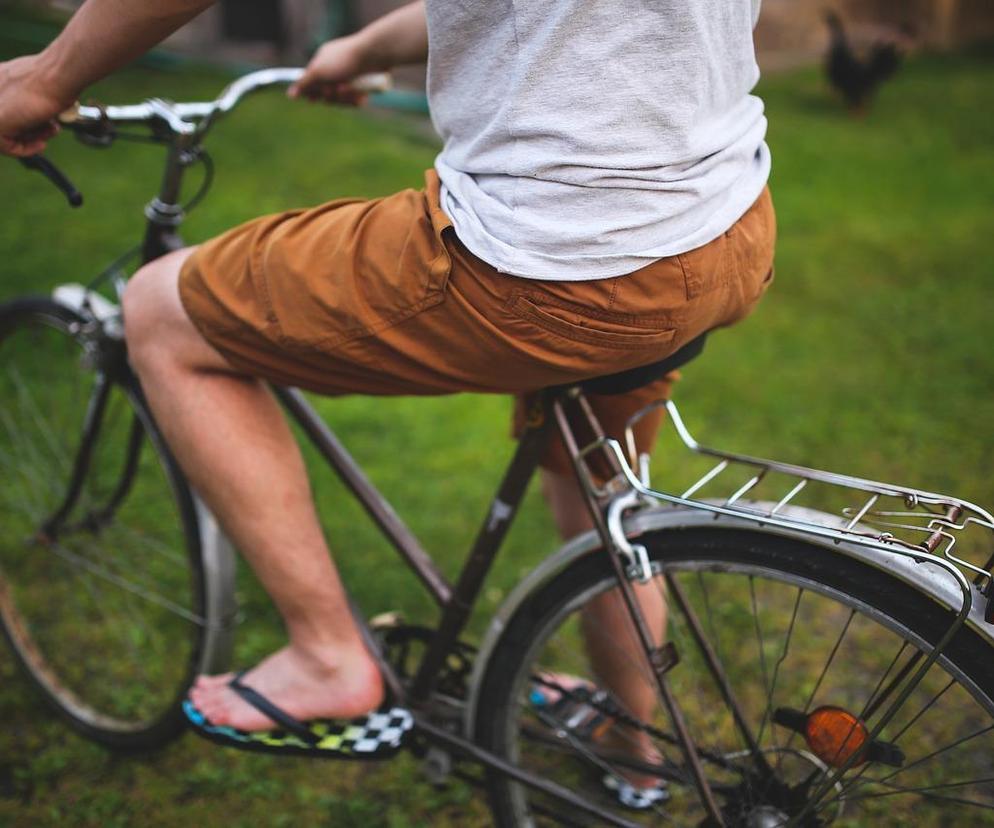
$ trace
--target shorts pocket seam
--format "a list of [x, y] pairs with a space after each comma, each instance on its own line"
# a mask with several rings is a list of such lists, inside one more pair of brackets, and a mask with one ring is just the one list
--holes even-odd
[[[529, 321], [546, 331], [565, 339], [603, 347], [627, 349], [637, 349], [668, 344], [674, 340], [677, 332], [675, 328], [658, 329], [623, 333], [584, 327], [560, 318], [542, 309], [541, 305], [535, 298], [524, 293], [516, 293], [510, 298], [506, 306], [509, 311], [519, 317]], [[584, 311], [584, 316], [588, 316], [594, 321], [608, 321], [622, 325], [629, 324], [602, 313]], [[548, 301], [549, 306], [575, 311], [575, 306], [561, 301]], [[641, 324], [633, 327], [646, 327], [645, 320], [640, 320]], [[542, 302], [546, 302], [546, 297], [542, 297]]]
[[539, 309], [546, 306], [577, 314], [582, 318], [601, 321], [618, 325], [646, 329], [648, 333], [657, 332], [662, 328], [673, 325], [672, 317], [647, 316], [614, 311], [607, 311], [590, 308], [578, 303], [543, 294], [520, 290], [512, 293], [505, 303], [505, 308], [512, 310], [519, 308], [521, 300]]
[[419, 313], [441, 303], [444, 299], [444, 293], [436, 290], [414, 304], [399, 309], [388, 317], [382, 317], [375, 323], [359, 325], [343, 331], [338, 329], [334, 334], [320, 339], [308, 340], [298, 339], [279, 331], [277, 337], [281, 344], [301, 350], [312, 351], [323, 351], [345, 345], [351, 342], [367, 338], [410, 319]]

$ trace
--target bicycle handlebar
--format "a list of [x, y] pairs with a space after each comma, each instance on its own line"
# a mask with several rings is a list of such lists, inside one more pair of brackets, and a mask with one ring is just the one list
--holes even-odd
[[39, 172], [51, 181], [65, 196], [70, 206], [76, 208], [83, 205], [83, 196], [63, 172], [59, 170], [54, 164], [41, 154], [18, 159], [25, 168]]
[[[78, 105], [59, 116], [59, 122], [70, 127], [82, 127], [110, 122], [123, 123], [147, 123], [153, 121], [165, 123], [174, 134], [186, 136], [204, 132], [217, 117], [229, 113], [248, 94], [268, 87], [292, 84], [301, 78], [304, 72], [302, 68], [286, 67], [259, 70], [240, 77], [227, 86], [213, 102], [175, 103], [157, 98], [150, 99], [141, 104], [109, 107]], [[382, 73], [359, 76], [350, 83], [359, 92], [381, 92], [391, 88], [390, 75]]]
[[[160, 98], [149, 99], [142, 104], [104, 107], [78, 104], [58, 117], [59, 123], [76, 132], [78, 136], [98, 145], [107, 145], [113, 141], [114, 133], [106, 129], [109, 123], [145, 123], [164, 124], [173, 135], [182, 137], [203, 136], [218, 117], [231, 111], [250, 93], [264, 88], [295, 83], [303, 76], [304, 68], [285, 67], [259, 70], [242, 76], [228, 85], [213, 102], [174, 103]], [[72, 183], [53, 163], [39, 154], [20, 160], [25, 167], [42, 173], [65, 195], [70, 205], [76, 208], [82, 204], [82, 196]], [[350, 81], [353, 88], [360, 92], [371, 93], [387, 91], [392, 83], [388, 73], [362, 75]]]

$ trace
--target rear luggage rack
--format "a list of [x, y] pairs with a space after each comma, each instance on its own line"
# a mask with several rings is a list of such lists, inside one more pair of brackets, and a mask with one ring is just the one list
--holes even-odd
[[[992, 619], [994, 517], [976, 505], [952, 496], [713, 449], [697, 442], [686, 427], [674, 402], [658, 401], [641, 410], [628, 423], [625, 449], [615, 440], [603, 436], [581, 450], [581, 471], [589, 487], [600, 497], [608, 496], [621, 484], [648, 499], [710, 512], [718, 519], [723, 515], [748, 520], [760, 526], [774, 526], [831, 539], [835, 544], [852, 543], [938, 565], [955, 577], [964, 593], [964, 601], [969, 602], [967, 577], [988, 597], [985, 618], [990, 623]], [[633, 427], [644, 415], [664, 407], [684, 447], [698, 457], [717, 461], [689, 485], [660, 488], [649, 484], [648, 456], [636, 456]], [[603, 487], [598, 487], [588, 465], [590, 453], [605, 451], [620, 467], [620, 477]]]

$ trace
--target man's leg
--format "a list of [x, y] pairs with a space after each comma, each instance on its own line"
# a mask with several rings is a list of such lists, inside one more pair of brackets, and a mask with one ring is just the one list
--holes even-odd
[[[600, 684], [610, 691], [634, 717], [641, 719], [651, 719], [657, 707], [657, 693], [649, 664], [645, 660], [640, 644], [620, 591], [616, 589], [603, 594], [588, 604], [581, 619], [581, 626], [589, 659]], [[542, 470], [543, 491], [564, 541], [594, 527], [577, 480], [573, 475]], [[666, 624], [666, 605], [658, 578], [644, 586], [636, 586], [636, 595], [649, 628], [657, 636], [656, 645], [663, 643]], [[659, 753], [646, 733], [635, 734], [628, 728], [614, 728], [609, 735], [610, 746], [619, 750], [639, 754], [648, 761], [658, 761]], [[654, 778], [636, 774], [626, 774], [634, 784], [647, 786], [657, 782]]]
[[[189, 479], [245, 555], [284, 619], [290, 643], [245, 675], [244, 682], [299, 719], [361, 715], [379, 705], [383, 693], [381, 677], [356, 628], [318, 522], [302, 457], [277, 402], [262, 382], [237, 372], [200, 334], [181, 305], [178, 290], [178, 273], [190, 250], [176, 252], [145, 267], [129, 284], [123, 304], [130, 357], [159, 425]], [[214, 723], [248, 730], [272, 727], [272, 723], [227, 688], [228, 676], [200, 678], [191, 695], [196, 706]]]

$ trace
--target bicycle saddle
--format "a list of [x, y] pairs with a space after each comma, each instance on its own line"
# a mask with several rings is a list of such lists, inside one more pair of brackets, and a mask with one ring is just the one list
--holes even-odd
[[626, 393], [646, 385], [693, 360], [703, 352], [708, 333], [705, 332], [668, 356], [659, 361], [617, 373], [589, 379], [579, 384], [585, 392], [603, 395], [613, 395]]

